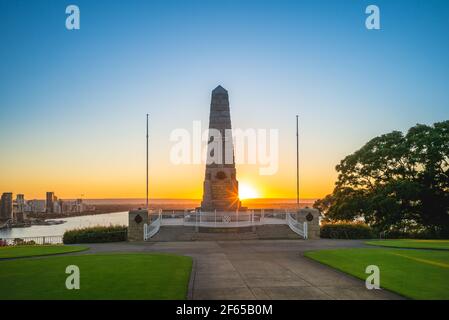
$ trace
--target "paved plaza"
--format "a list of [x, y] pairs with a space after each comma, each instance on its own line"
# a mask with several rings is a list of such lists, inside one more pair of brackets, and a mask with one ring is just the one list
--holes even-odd
[[350, 240], [254, 240], [232, 241], [202, 241], [168, 242], [117, 243], [109, 244], [90, 244], [91, 249], [84, 253], [117, 252], [158, 252], [173, 253], [191, 256], [194, 260], [193, 278], [189, 290], [189, 299], [402, 299], [402, 297], [384, 290], [367, 290], [363, 281], [311, 260], [303, 256], [304, 251], [317, 249], [353, 247], [365, 247], [362, 241]]

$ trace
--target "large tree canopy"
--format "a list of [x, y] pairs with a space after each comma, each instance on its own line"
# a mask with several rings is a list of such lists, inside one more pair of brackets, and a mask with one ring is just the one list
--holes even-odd
[[439, 234], [449, 235], [449, 120], [429, 126], [419, 124], [409, 129], [406, 135], [396, 131], [374, 138], [359, 150], [343, 159], [336, 168], [339, 174], [333, 193], [316, 202], [315, 206], [323, 212], [328, 220], [349, 220], [363, 217], [367, 223], [379, 230], [389, 230], [393, 229], [404, 231], [411, 228], [423, 228]]

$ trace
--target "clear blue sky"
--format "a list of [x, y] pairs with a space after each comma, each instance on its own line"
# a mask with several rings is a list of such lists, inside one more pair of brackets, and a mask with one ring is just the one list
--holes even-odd
[[[294, 180], [286, 183], [290, 191], [281, 190], [281, 182], [294, 168], [294, 115], [301, 114], [302, 192], [312, 197], [321, 196], [332, 189], [335, 166], [341, 158], [357, 149], [374, 136], [394, 130], [405, 130], [418, 122], [427, 124], [449, 119], [449, 1], [360, 1], [356, 0], [302, 1], [207, 1], [203, 0], [167, 1], [12, 1], [0, 0], [0, 190], [41, 194], [47, 189], [58, 189], [67, 197], [82, 193], [101, 196], [103, 192], [90, 191], [89, 184], [98, 189], [115, 182], [129, 180], [128, 193], [117, 187], [103, 196], [135, 196], [141, 182], [142, 153], [145, 113], [151, 113], [152, 170], [156, 189], [154, 197], [174, 196], [165, 190], [176, 182], [177, 177], [165, 178], [158, 173], [167, 171], [184, 178], [183, 168], [171, 168], [168, 163], [169, 135], [174, 128], [190, 128], [193, 120], [202, 120], [207, 125], [211, 89], [220, 84], [229, 90], [233, 126], [241, 128], [280, 128], [283, 167], [278, 176], [260, 181], [271, 194], [294, 197]], [[365, 28], [365, 7], [370, 4], [379, 5], [381, 13], [381, 31], [370, 31]], [[65, 29], [65, 7], [70, 4], [78, 5], [81, 12], [81, 29], [73, 32]], [[202, 175], [185, 188], [201, 183]]]

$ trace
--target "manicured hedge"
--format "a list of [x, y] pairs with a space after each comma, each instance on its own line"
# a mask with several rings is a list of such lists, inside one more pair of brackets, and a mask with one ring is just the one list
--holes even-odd
[[325, 224], [321, 226], [320, 230], [320, 234], [321, 238], [338, 239], [366, 239], [375, 238], [372, 229], [368, 225], [361, 223], [334, 223], [332, 224]]
[[64, 233], [63, 238], [63, 244], [89, 243], [97, 243], [112, 242], [127, 241], [127, 226], [116, 226], [102, 227], [98, 226], [96, 227], [91, 227], [79, 229], [69, 230]]
[[388, 239], [448, 239], [448, 236], [445, 234], [434, 230], [428, 229], [424, 229], [424, 230], [404, 232], [405, 231], [391, 230], [382, 233], [383, 238]]

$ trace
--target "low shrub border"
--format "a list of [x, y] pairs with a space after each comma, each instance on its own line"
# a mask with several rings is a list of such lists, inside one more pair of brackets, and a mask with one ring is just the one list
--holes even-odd
[[116, 226], [102, 227], [98, 226], [96, 227], [91, 227], [79, 229], [69, 230], [64, 233], [63, 238], [63, 244], [89, 243], [97, 243], [114, 242], [127, 241], [127, 226]]
[[374, 234], [372, 229], [367, 225], [363, 223], [357, 223], [346, 222], [342, 223], [330, 223], [322, 225], [320, 229], [320, 234], [321, 238], [336, 239], [370, 239], [374, 238]]

